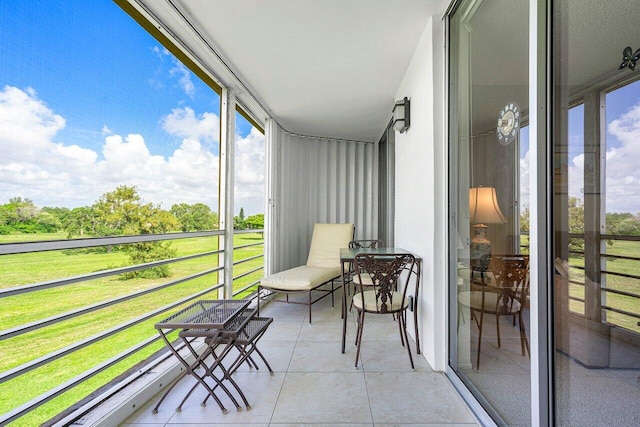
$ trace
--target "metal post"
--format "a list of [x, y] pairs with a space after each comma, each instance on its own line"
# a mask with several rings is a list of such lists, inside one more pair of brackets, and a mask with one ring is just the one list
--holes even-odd
[[224, 266], [223, 289], [223, 295], [218, 297], [230, 299], [233, 295], [233, 250], [234, 228], [234, 188], [235, 166], [235, 95], [232, 89], [223, 88], [221, 94], [220, 123], [220, 173], [219, 202], [220, 210], [219, 214], [220, 228], [224, 230], [223, 241], [219, 243], [220, 249], [224, 249], [224, 254], [218, 265]]

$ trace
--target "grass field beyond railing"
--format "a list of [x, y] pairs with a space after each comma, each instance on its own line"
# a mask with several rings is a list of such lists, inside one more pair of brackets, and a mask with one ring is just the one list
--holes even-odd
[[[0, 341], [0, 372], [6, 372], [28, 362], [87, 338], [219, 283], [218, 272], [182, 283], [26, 333]], [[19, 326], [149, 288], [218, 266], [218, 254], [202, 257], [170, 264], [170, 277], [158, 279], [137, 278], [125, 280], [116, 275], [0, 299], [0, 330], [5, 331]], [[148, 338], [158, 336], [153, 324], [170, 315], [168, 311], [34, 370], [0, 384], [0, 414], [6, 413]], [[124, 251], [90, 248], [9, 255], [0, 256], [0, 289], [31, 284], [126, 266], [132, 264]], [[39, 425], [80, 400], [98, 388], [163, 347], [162, 343], [158, 341], [101, 373], [87, 380], [15, 421], [9, 425], [26, 426]], [[175, 239], [170, 243], [179, 257], [218, 250], [218, 236]], [[263, 256], [240, 263], [244, 259], [262, 255], [265, 247], [261, 244], [234, 250], [234, 277], [263, 265]], [[11, 242], [65, 239], [64, 234], [0, 235], [0, 243]], [[238, 234], [234, 237], [234, 247], [263, 242], [262, 233]], [[261, 269], [234, 282], [234, 289], [241, 289], [261, 278]], [[201, 298], [217, 298], [216, 290]], [[253, 288], [243, 292], [242, 296], [249, 294]]]
[[[626, 276], [640, 276], [640, 241], [634, 240], [624, 240], [625, 236], [617, 236], [618, 239], [606, 244], [606, 252], [600, 256], [606, 261], [604, 265], [609, 273], [603, 273], [603, 294], [601, 304], [610, 308], [603, 308], [604, 321], [611, 324], [640, 334], [640, 317], [640, 297], [630, 295], [640, 295], [640, 279]], [[570, 274], [569, 294], [570, 300], [570, 311], [584, 316], [585, 281], [584, 264], [584, 256], [580, 253], [571, 253], [569, 258]], [[523, 253], [528, 253], [528, 235], [521, 235], [521, 246]], [[631, 313], [635, 316], [620, 313], [615, 310]], [[617, 258], [613, 256], [619, 256], [625, 258]], [[573, 235], [570, 237], [579, 239]]]

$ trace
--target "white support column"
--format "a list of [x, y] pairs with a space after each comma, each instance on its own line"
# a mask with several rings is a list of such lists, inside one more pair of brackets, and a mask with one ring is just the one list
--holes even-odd
[[277, 123], [271, 118], [266, 119], [265, 134], [266, 174], [266, 190], [265, 223], [264, 227], [265, 233], [265, 263], [264, 267], [265, 275], [269, 275], [275, 272], [275, 263], [276, 249], [274, 237], [278, 235], [277, 208], [277, 203], [279, 196], [277, 192], [278, 184], [275, 169], [277, 163], [276, 152], [277, 138]]
[[218, 297], [230, 299], [233, 295], [233, 250], [234, 228], [234, 188], [235, 166], [235, 95], [232, 89], [223, 88], [221, 95], [220, 124], [220, 187], [219, 202], [220, 210], [219, 214], [220, 228], [224, 230], [224, 235], [222, 240], [219, 244], [220, 249], [224, 249], [224, 255], [219, 258], [219, 266], [224, 266], [223, 289], [223, 294]]
[[529, 98], [530, 150], [533, 154], [530, 159], [530, 236], [530, 279], [531, 285], [530, 310], [531, 400], [531, 425], [542, 427], [552, 425], [553, 397], [551, 393], [551, 383], [553, 351], [553, 339], [549, 313], [553, 308], [550, 298], [550, 288], [554, 282], [549, 264], [552, 220], [551, 204], [552, 192], [552, 168], [549, 161], [549, 147], [552, 140], [550, 135], [551, 123], [549, 103], [549, 79], [551, 74], [549, 65], [550, 12], [551, 2], [543, 0], [529, 0]]

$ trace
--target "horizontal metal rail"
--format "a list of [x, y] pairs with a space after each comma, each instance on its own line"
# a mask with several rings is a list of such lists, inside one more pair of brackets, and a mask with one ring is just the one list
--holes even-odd
[[602, 290], [609, 293], [613, 293], [633, 298], [640, 299], [640, 295], [630, 292], [615, 289], [607, 287], [608, 288], [602, 288]]
[[238, 265], [254, 260], [259, 258], [263, 258], [264, 256], [263, 254], [259, 254], [251, 257], [245, 258], [242, 259], [234, 262], [233, 265]]
[[39, 329], [43, 327], [58, 323], [82, 315], [120, 303], [147, 294], [207, 275], [223, 270], [223, 267], [217, 267], [212, 269], [207, 270], [188, 276], [183, 277], [145, 290], [140, 291], [92, 305], [86, 306], [82, 308], [27, 324], [11, 329], [0, 331], [0, 341], [6, 339]]
[[237, 276], [233, 277], [233, 279], [234, 281], [241, 278], [245, 277], [251, 274], [261, 270], [264, 268], [262, 267], [258, 267], [243, 273]]
[[111, 336], [119, 332], [178, 306], [208, 293], [223, 287], [220, 283], [182, 299], [160, 308], [105, 331], [39, 358], [26, 363], [7, 371], [0, 373], [0, 384], [4, 382], [28, 372], [38, 367], [42, 366], [103, 339]]
[[623, 235], [601, 234], [600, 236], [601, 240], [610, 240], [629, 241], [640, 241], [640, 236]]
[[584, 282], [580, 282], [576, 280], [569, 280], [569, 283], [575, 285], [579, 286], [583, 286], [584, 288], [585, 284]]
[[251, 247], [264, 245], [264, 241], [262, 241], [260, 242], [247, 244], [243, 245], [236, 246], [235, 245], [234, 250], [244, 249], [245, 248]]
[[617, 309], [617, 308], [604, 305], [602, 305], [602, 309], [608, 310], [631, 317], [638, 319], [640, 319], [640, 314], [629, 312], [625, 310]]
[[70, 284], [77, 283], [134, 271], [143, 270], [149, 268], [203, 257], [223, 253], [223, 250], [217, 250], [181, 257], [168, 259], [130, 266], [100, 271], [66, 278], [57, 280], [43, 282], [4, 289], [0, 289], [0, 298], [12, 296]]
[[105, 370], [147, 346], [160, 339], [160, 336], [151, 337], [141, 342], [127, 350], [62, 384], [40, 395], [10, 412], [0, 415], [0, 425], [4, 425], [15, 420], [70, 389]]
[[198, 237], [219, 236], [224, 234], [224, 230], [217, 230], [213, 231], [207, 231], [157, 234], [149, 234], [122, 236], [114, 236], [94, 238], [64, 239], [58, 240], [23, 242], [5, 243], [0, 243], [0, 255], [4, 255], [59, 250], [97, 247], [146, 242], [172, 240]]
[[[154, 370], [163, 363], [175, 356], [166, 347], [150, 356], [149, 362], [140, 368], [136, 365], [124, 374], [127, 378], [118, 377], [113, 381], [118, 381], [114, 387], [104, 386], [109, 388], [107, 399], [120, 392], [131, 384]], [[61, 425], [68, 426], [73, 425], [99, 404], [105, 401], [105, 397], [98, 397], [101, 399], [97, 404], [94, 397], [89, 395], [76, 404], [76, 406], [68, 409], [54, 418], [48, 421], [55, 425]], [[187, 345], [183, 342], [175, 342], [175, 350], [179, 352], [183, 350]], [[129, 356], [142, 349], [135, 346], [130, 348], [127, 352]], [[191, 343], [197, 338], [187, 340]], [[154, 341], [160, 339], [159, 334]]]
[[[619, 235], [607, 234], [600, 234], [600, 240], [627, 241], [636, 242], [640, 242], [640, 236]], [[603, 304], [601, 307], [604, 310], [614, 312], [638, 319], [640, 319], [640, 314]], [[607, 287], [601, 287], [602, 291], [632, 298], [640, 300], [640, 294], [614, 289]], [[601, 273], [613, 276], [622, 277], [636, 280], [640, 280], [640, 275], [610, 271], [611, 270], [601, 270]], [[631, 256], [602, 253], [599, 255], [606, 259], [620, 259], [640, 262], [640, 257], [635, 257]], [[579, 233], [569, 233], [569, 238], [580, 239], [584, 239], [584, 235]], [[580, 256], [584, 256], [584, 251], [574, 250], [570, 250], [569, 253]], [[575, 297], [570, 295], [568, 299], [585, 303], [584, 298]], [[572, 265], [571, 267], [580, 270], [585, 271], [585, 267]], [[572, 281], [570, 283], [585, 287], [584, 283]], [[528, 232], [519, 232], [523, 235], [528, 235]], [[523, 247], [529, 247], [525, 245], [520, 245]], [[640, 321], [637, 325], [640, 326]]]
[[[631, 274], [616, 272], [611, 271], [607, 270], [602, 270], [601, 272], [605, 274], [621, 277], [629, 278], [634, 279], [640, 279], [640, 276]], [[640, 261], [640, 259], [637, 260]]]
[[622, 259], [636, 261], [640, 260], [640, 258], [636, 257], [619, 255], [607, 254], [601, 254], [601, 257], [617, 259]]
[[251, 234], [258, 233], [256, 234], [264, 233], [264, 229], [244, 229], [240, 230], [238, 229], [234, 229], [234, 234]]
[[[235, 296], [257, 285], [260, 283], [260, 280], [256, 280], [258, 281], [255, 281], [234, 292], [234, 296]], [[257, 297], [257, 294], [256, 294], [252, 297], [255, 298]]]

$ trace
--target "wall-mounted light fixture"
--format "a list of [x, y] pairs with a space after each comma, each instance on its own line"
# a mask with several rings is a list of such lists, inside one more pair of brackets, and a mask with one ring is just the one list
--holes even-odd
[[393, 109], [393, 129], [398, 132], [403, 133], [410, 127], [410, 100], [405, 96], [404, 99], [396, 102]]

